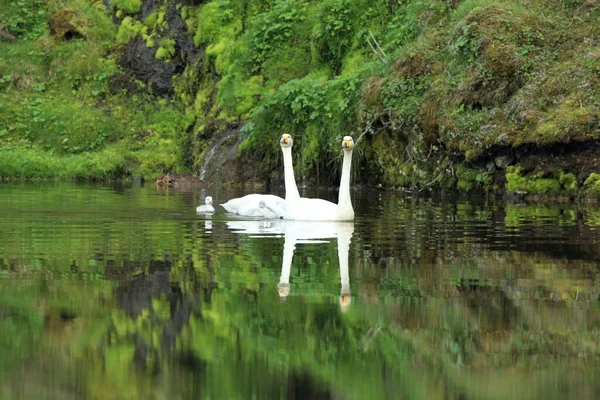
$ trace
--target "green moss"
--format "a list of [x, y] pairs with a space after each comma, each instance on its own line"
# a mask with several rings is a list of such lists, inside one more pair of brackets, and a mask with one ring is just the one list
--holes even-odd
[[576, 176], [572, 173], [564, 173], [563, 171], [559, 171], [558, 178], [559, 178], [559, 182], [562, 188], [569, 194], [575, 194], [578, 189], [578, 185]]
[[82, 37], [87, 37], [87, 27], [89, 26], [89, 22], [83, 14], [71, 8], [63, 8], [53, 14], [49, 22], [50, 25], [55, 37], [62, 39], [67, 33], [71, 35], [76, 33]]
[[600, 174], [596, 173], [591, 173], [588, 177], [583, 184], [583, 190], [586, 195], [600, 196]]
[[146, 34], [148, 28], [139, 22], [129, 16], [124, 18], [119, 27], [117, 35], [117, 43], [121, 44], [125, 44], [130, 42], [134, 38], [138, 35], [142, 34]]
[[512, 192], [523, 191], [535, 195], [572, 195], [576, 194], [578, 190], [578, 186], [576, 178], [574, 174], [560, 171], [553, 176], [547, 177], [540, 173], [533, 174], [529, 176], [522, 175], [522, 168], [518, 166], [512, 166], [507, 168], [506, 178], [507, 180], [507, 188], [508, 192]]
[[142, 4], [142, 0], [113, 0], [113, 2], [117, 8], [118, 8], [132, 14], [138, 13], [141, 9]]
[[487, 190], [492, 189], [490, 188], [492, 178], [490, 174], [486, 171], [467, 167], [463, 165], [458, 165], [455, 170], [455, 174], [457, 179], [456, 186], [458, 190], [468, 192], [478, 189]]
[[160, 40], [160, 46], [157, 50], [155, 57], [156, 59], [163, 60], [169, 59], [173, 57], [175, 53], [175, 40], [169, 38]]
[[158, 12], [154, 12], [150, 14], [144, 19], [144, 20], [143, 24], [149, 28], [153, 28], [156, 26], [158, 19]]
[[533, 194], [560, 194], [561, 190], [561, 186], [559, 181], [555, 178], [537, 178], [529, 181], [529, 192]]
[[516, 192], [520, 190], [525, 190], [526, 182], [525, 178], [521, 174], [522, 168], [515, 166], [509, 166], [506, 170], [506, 175], [505, 175], [507, 183], [506, 188], [507, 186], [507, 191], [512, 193]]

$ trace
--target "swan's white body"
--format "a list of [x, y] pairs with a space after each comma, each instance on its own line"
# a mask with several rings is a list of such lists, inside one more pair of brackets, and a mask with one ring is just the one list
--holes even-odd
[[212, 205], [213, 201], [211, 196], [207, 196], [205, 199], [205, 204], [197, 207], [196, 210], [197, 213], [213, 213], [215, 210], [213, 206]]
[[287, 148], [282, 147], [284, 158], [284, 173], [286, 192], [286, 200], [282, 212], [283, 219], [292, 220], [315, 221], [350, 221], [354, 219], [354, 212], [351, 201], [350, 192], [350, 174], [352, 159], [352, 151], [354, 143], [351, 137], [345, 136], [342, 143], [344, 154], [338, 201], [338, 204], [323, 199], [303, 198], [299, 196], [293, 172], [291, 152], [291, 147]]
[[250, 194], [239, 198], [232, 199], [221, 205], [227, 211], [231, 213], [243, 216], [256, 217], [270, 219], [281, 218], [284, 203], [284, 199], [278, 196], [266, 194]]

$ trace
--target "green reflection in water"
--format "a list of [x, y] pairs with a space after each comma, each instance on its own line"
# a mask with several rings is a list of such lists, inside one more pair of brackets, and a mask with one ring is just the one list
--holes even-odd
[[[220, 213], [208, 218], [192, 213], [202, 194], [161, 192], [152, 188], [22, 184], [0, 186], [0, 398], [313, 398], [384, 399], [407, 398], [595, 398], [598, 394], [600, 315], [599, 311], [597, 210], [590, 207], [512, 205], [410, 198], [387, 194], [356, 196], [357, 219], [348, 232], [322, 225], [307, 227], [281, 222], [235, 221]], [[213, 196], [218, 202], [234, 195], [218, 190]]]

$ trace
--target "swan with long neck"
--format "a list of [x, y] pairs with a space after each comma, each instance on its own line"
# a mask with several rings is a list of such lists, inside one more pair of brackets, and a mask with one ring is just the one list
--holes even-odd
[[[282, 218], [290, 220], [323, 221], [350, 221], [354, 219], [354, 211], [352, 205], [350, 193], [350, 173], [352, 161], [352, 151], [355, 144], [351, 136], [345, 136], [342, 142], [342, 146], [344, 154], [338, 199], [338, 204], [322, 199], [302, 198], [299, 196], [293, 173], [293, 169], [291, 157], [291, 145], [288, 154], [282, 144], [282, 150], [284, 153], [284, 174], [286, 190], [286, 200], [282, 211]], [[291, 193], [288, 198], [288, 191]]]
[[[259, 194], [251, 194], [238, 198], [232, 199], [222, 205], [228, 212], [244, 216], [260, 217], [268, 219], [283, 217], [284, 201], [281, 197], [273, 195]], [[285, 190], [286, 190], [285, 200], [295, 200], [300, 198], [296, 184], [293, 170], [291, 149], [293, 145], [293, 140], [290, 134], [283, 134], [280, 140], [281, 149], [283, 154]]]
[[284, 168], [284, 181], [286, 194], [285, 195], [285, 200], [295, 200], [301, 198], [296, 184], [294, 172], [293, 167], [292, 154], [293, 140], [290, 134], [283, 134], [280, 141], [283, 156]]

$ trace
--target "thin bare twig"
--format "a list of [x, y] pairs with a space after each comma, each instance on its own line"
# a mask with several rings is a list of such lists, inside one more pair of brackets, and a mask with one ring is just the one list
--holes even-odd
[[361, 141], [364, 135], [370, 131], [370, 123], [368, 123], [366, 128], [365, 129], [358, 138], [355, 142], [355, 146]]
[[381, 47], [375, 38], [371, 31], [369, 31], [369, 33], [371, 37], [375, 43], [377, 47], [386, 60], [387, 63], [387, 55]]
[[365, 36], [369, 45], [375, 54], [380, 58], [382, 62], [387, 63], [387, 60], [381, 55], [379, 53], [374, 47], [368, 37], [367, 38], [365, 34]]

